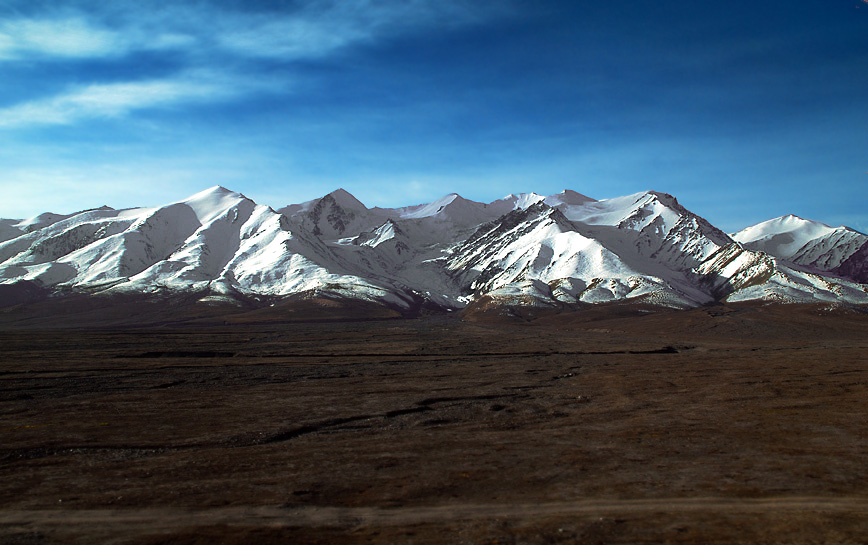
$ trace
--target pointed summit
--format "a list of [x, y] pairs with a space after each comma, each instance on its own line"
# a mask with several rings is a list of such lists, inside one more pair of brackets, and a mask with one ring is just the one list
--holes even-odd
[[203, 197], [207, 195], [216, 195], [223, 196], [231, 194], [234, 195], [240, 195], [240, 193], [235, 192], [223, 186], [219, 185], [214, 185], [191, 196], [189, 199], [198, 198]]
[[485, 205], [477, 202], [466, 199], [455, 193], [451, 193], [430, 203], [399, 209], [400, 217], [404, 219], [418, 219], [435, 216], [444, 215], [460, 221], [467, 214], [471, 215], [476, 211], [483, 209]]
[[244, 201], [250, 201], [244, 195], [230, 190], [219, 185], [216, 185], [205, 190], [195, 194], [179, 202], [181, 202], [191, 207], [195, 212], [200, 222], [206, 223], [219, 216], [225, 213], [231, 208]]
[[510, 194], [503, 198], [489, 204], [489, 206], [494, 207], [501, 206], [499, 207], [509, 208], [504, 213], [512, 210], [521, 209], [525, 209], [538, 203], [545, 200], [545, 197], [536, 193], [532, 192], [528, 193]]
[[287, 206], [278, 210], [297, 224], [301, 225], [315, 235], [333, 241], [371, 229], [384, 221], [386, 217], [377, 209], [371, 210], [346, 190], [339, 188], [318, 199], [299, 204]]
[[342, 188], [338, 188], [322, 198], [330, 198], [339, 206], [345, 209], [352, 210], [369, 210], [366, 206], [354, 196], [350, 193]]
[[559, 193], [545, 198], [545, 202], [551, 206], [565, 205], [572, 206], [580, 205], [591, 202], [596, 202], [596, 200], [572, 190], [566, 189]]

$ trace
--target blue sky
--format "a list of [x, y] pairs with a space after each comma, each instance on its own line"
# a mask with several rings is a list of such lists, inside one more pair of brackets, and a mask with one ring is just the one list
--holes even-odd
[[488, 201], [517, 192], [557, 193], [566, 187], [599, 199], [651, 189], [673, 193], [685, 206], [728, 231], [788, 213], [868, 231], [868, 0], [591, 2], [503, 0], [186, 1], [166, 2], [5, 0], [0, 6], [0, 217], [27, 217], [43, 211], [68, 212], [104, 204], [116, 207], [162, 205], [218, 183], [274, 207], [316, 198], [342, 186], [369, 206], [399, 206], [429, 201], [454, 191], [474, 200]]

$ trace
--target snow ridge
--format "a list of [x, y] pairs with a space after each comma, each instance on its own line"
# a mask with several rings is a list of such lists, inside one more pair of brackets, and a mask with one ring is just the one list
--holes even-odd
[[47, 213], [25, 220], [0, 220], [0, 285], [27, 282], [56, 293], [196, 293], [206, 302], [233, 301], [241, 297], [267, 299], [311, 295], [372, 301], [406, 309], [426, 304], [458, 309], [483, 298], [508, 304], [563, 305], [633, 300], [674, 307], [689, 307], [719, 301], [766, 300], [790, 302], [821, 301], [868, 304], [868, 236], [845, 227], [834, 227], [793, 216], [784, 216], [745, 229], [730, 236], [683, 207], [672, 194], [650, 191], [599, 201], [570, 190], [549, 197], [525, 192], [487, 203], [471, 201], [453, 193], [433, 202], [395, 209], [369, 208], [341, 188], [318, 199], [274, 210], [218, 185], [182, 200], [159, 207], [119, 210], [103, 207], [67, 215]]
[[839, 267], [868, 242], [868, 236], [852, 229], [842, 226], [835, 228], [819, 222], [804, 219], [794, 215], [787, 215], [760, 223], [733, 234], [733, 238], [749, 248], [764, 252], [795, 264], [805, 266], [821, 272], [830, 272]]

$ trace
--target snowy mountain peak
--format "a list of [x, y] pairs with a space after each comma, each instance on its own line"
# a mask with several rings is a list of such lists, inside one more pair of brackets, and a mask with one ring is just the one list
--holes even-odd
[[824, 223], [806, 219], [790, 214], [759, 223], [733, 234], [732, 238], [750, 249], [763, 252], [794, 264], [805, 266], [821, 271], [835, 271], [850, 278], [846, 271], [859, 269], [858, 266], [849, 265], [843, 269], [838, 268], [868, 242], [868, 236], [846, 227], [832, 227]]
[[249, 297], [248, 301], [311, 294], [382, 302], [401, 307], [428, 304], [459, 308], [482, 296], [517, 304], [574, 304], [641, 298], [652, 303], [682, 307], [724, 300], [844, 301], [868, 304], [868, 241], [867, 235], [790, 215], [767, 221], [729, 236], [683, 206], [670, 194], [652, 191], [598, 201], [569, 190], [547, 197], [533, 193], [514, 194], [485, 205], [451, 193], [431, 203], [395, 209], [368, 208], [341, 188], [317, 199], [275, 211], [219, 185], [163, 207], [115, 210], [105, 207], [69, 215], [45, 214], [24, 221], [0, 220], [0, 285], [29, 281], [47, 292], [194, 293], [206, 297]]
[[235, 196], [244, 196], [223, 186], [219, 185], [214, 185], [191, 196], [189, 199], [204, 198], [209, 195], [216, 196], [226, 196], [230, 195]]
[[406, 219], [419, 219], [436, 216], [446, 216], [458, 221], [463, 221], [475, 215], [477, 211], [484, 208], [484, 204], [468, 200], [455, 193], [451, 193], [441, 198], [429, 203], [398, 209], [401, 218]]
[[790, 214], [762, 222], [744, 229], [734, 234], [733, 239], [744, 244], [757, 243], [762, 246], [761, 250], [771, 254], [784, 253], [791, 255], [807, 242], [812, 239], [830, 234], [835, 229], [830, 226], [822, 223], [804, 219], [794, 215]]
[[486, 211], [494, 217], [500, 216], [508, 213], [514, 210], [524, 209], [544, 200], [544, 197], [535, 193], [521, 193], [517, 194], [510, 194], [500, 199], [494, 201], [485, 205]]
[[664, 192], [654, 191], [653, 190], [645, 192], [645, 194], [653, 197], [662, 202], [668, 206], [677, 207], [681, 207], [678, 203], [676, 198], [672, 195]]
[[200, 222], [204, 224], [214, 220], [216, 218], [227, 213], [233, 207], [237, 206], [243, 202], [247, 202], [251, 205], [254, 203], [240, 193], [234, 192], [221, 186], [217, 185], [193, 195], [179, 202], [190, 206], [194, 211]]
[[558, 210], [549, 206], [541, 200], [524, 208], [517, 208], [498, 218], [482, 225], [465, 241], [465, 245], [481, 238], [496, 238], [522, 226], [522, 230], [538, 225], [543, 222], [554, 227], [559, 230], [570, 230], [574, 228], [571, 222]]
[[29, 232], [40, 229], [72, 216], [75, 214], [57, 214], [49, 212], [46, 212], [19, 222], [12, 226], [25, 232]]
[[[672, 217], [685, 215], [690, 213], [680, 205], [675, 197], [669, 194], [655, 191], [644, 191], [619, 199], [628, 199], [633, 201], [633, 205], [629, 207], [631, 216], [639, 213], [643, 215], [647, 213], [657, 215], [664, 214]], [[614, 202], [617, 199], [609, 199]]]
[[564, 208], [571, 206], [580, 206], [588, 203], [597, 202], [596, 200], [571, 190], [565, 190], [560, 193], [549, 196], [544, 196], [533, 192], [529, 193], [510, 194], [503, 198], [488, 204], [487, 206], [504, 214], [516, 209], [522, 209], [527, 208], [539, 202], [544, 202], [551, 207]]
[[754, 236], [771, 232], [776, 233], [784, 230], [809, 229], [817, 231], [825, 231], [829, 232], [836, 230], [849, 231], [859, 233], [859, 231], [848, 226], [842, 225], [835, 227], [828, 224], [804, 218], [794, 214], [789, 214], [762, 222], [744, 229], [739, 232], [745, 236], [749, 235]]
[[514, 209], [524, 209], [543, 201], [547, 198], [546, 197], [532, 192], [530, 193], [511, 194], [501, 200], [511, 204]]

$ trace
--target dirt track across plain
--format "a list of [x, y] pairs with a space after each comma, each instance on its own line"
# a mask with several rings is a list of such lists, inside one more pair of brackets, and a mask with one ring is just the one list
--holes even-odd
[[603, 499], [521, 504], [447, 504], [443, 505], [387, 508], [377, 507], [329, 507], [319, 506], [288, 508], [271, 506], [214, 508], [202, 510], [188, 510], [149, 508], [142, 509], [38, 510], [25, 511], [7, 510], [0, 512], [0, 527], [17, 530], [18, 535], [26, 535], [31, 528], [39, 528], [59, 537], [74, 540], [85, 537], [97, 542], [110, 541], [123, 542], [147, 535], [156, 540], [195, 528], [232, 527], [257, 527], [297, 531], [301, 528], [330, 528], [350, 533], [371, 528], [396, 527], [411, 527], [425, 524], [449, 528], [477, 520], [496, 520], [529, 521], [553, 517], [585, 518], [592, 517], [628, 517], [662, 515], [698, 515], [708, 517], [759, 515], [786, 516], [814, 514], [868, 517], [868, 497], [779, 497], [752, 499], [696, 497], [629, 500]]

